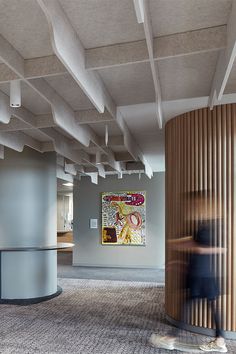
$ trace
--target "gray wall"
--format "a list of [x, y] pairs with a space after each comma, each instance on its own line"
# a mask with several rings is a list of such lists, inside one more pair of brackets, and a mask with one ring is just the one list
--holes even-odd
[[[75, 245], [73, 253], [73, 265], [100, 266], [154, 268], [163, 268], [165, 260], [164, 250], [165, 230], [165, 217], [164, 213], [165, 209], [165, 201], [164, 172], [156, 173], [151, 180], [142, 174], [140, 181], [137, 175], [124, 175], [123, 179], [119, 179], [115, 176], [106, 177], [106, 179], [99, 178], [99, 185], [92, 184], [89, 178], [83, 177], [74, 188], [74, 239]], [[146, 246], [125, 246], [101, 245], [101, 192], [116, 191], [125, 191], [146, 190]], [[89, 229], [89, 218], [98, 219], [98, 229]]]

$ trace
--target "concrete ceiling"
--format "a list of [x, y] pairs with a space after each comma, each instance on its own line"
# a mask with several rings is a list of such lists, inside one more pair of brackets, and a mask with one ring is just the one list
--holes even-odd
[[47, 77], [46, 80], [49, 84], [52, 87], [58, 92], [60, 96], [62, 96], [75, 111], [80, 110], [84, 110], [94, 108], [90, 101], [74, 80], [68, 73], [64, 75]]
[[121, 0], [117, 1], [111, 0], [69, 0], [71, 1], [64, 0], [59, 1], [76, 31], [85, 48], [92, 48], [110, 45], [112, 44], [136, 41], [145, 38], [143, 28], [139, 26], [136, 20], [135, 10], [132, 1], [128, 0]]
[[103, 80], [107, 88], [111, 94], [117, 105], [127, 105], [131, 103], [134, 104], [138, 103], [151, 102], [154, 100], [154, 90], [152, 76], [150, 67], [149, 63], [140, 63], [136, 64], [121, 66], [113, 68], [109, 68], [98, 70], [98, 72]]
[[0, 33], [25, 59], [45, 56], [53, 54], [48, 28], [48, 25], [45, 16], [39, 8], [37, 1], [27, 0], [0, 0]]
[[231, 10], [231, 0], [159, 0], [150, 0], [150, 9], [152, 24], [153, 34], [155, 37], [196, 30], [206, 28], [224, 25], [227, 24], [229, 15]]
[[[0, 146], [7, 139], [14, 140], [37, 149], [41, 152], [55, 150], [60, 158], [58, 164], [61, 178], [72, 178], [76, 173], [87, 174], [96, 182], [96, 174], [102, 175], [108, 170], [119, 174], [126, 171], [128, 162], [137, 162], [140, 169], [150, 177], [154, 171], [164, 171], [164, 125], [167, 120], [181, 113], [197, 108], [235, 101], [236, 85], [235, 45], [236, 41], [236, 0], [144, 0], [144, 23], [138, 23], [134, 0], [0, 0], [0, 129], [7, 138], [0, 140]], [[10, 80], [21, 79], [21, 89], [22, 109], [9, 109]]]
[[162, 97], [164, 101], [174, 100], [179, 99], [206, 96], [209, 94], [218, 58], [218, 52], [208, 52], [210, 53], [197, 54], [166, 59], [156, 63], [159, 69], [160, 81], [162, 89]]

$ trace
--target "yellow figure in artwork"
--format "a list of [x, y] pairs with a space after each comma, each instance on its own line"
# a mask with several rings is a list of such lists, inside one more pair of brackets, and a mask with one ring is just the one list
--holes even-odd
[[115, 224], [118, 225], [122, 226], [122, 228], [119, 235], [118, 236], [119, 243], [127, 244], [134, 243], [132, 244], [139, 243], [140, 243], [140, 240], [134, 240], [137, 236], [135, 231], [140, 230], [142, 225], [142, 218], [140, 213], [136, 211], [130, 211], [133, 209], [124, 203], [111, 202], [111, 206], [116, 207], [117, 210], [116, 215], [116, 219]]

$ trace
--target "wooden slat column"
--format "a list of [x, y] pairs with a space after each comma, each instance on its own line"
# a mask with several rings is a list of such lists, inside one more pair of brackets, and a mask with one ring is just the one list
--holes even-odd
[[[206, 108], [186, 113], [174, 118], [167, 123], [165, 129], [166, 173], [166, 241], [194, 233], [194, 224], [186, 223], [186, 214], [190, 212], [191, 205], [189, 201], [183, 202], [183, 195], [190, 191], [199, 190], [211, 190], [217, 201], [218, 208], [213, 205], [213, 214], [220, 213], [223, 227], [218, 229], [216, 236], [219, 246], [227, 247], [227, 254], [215, 257], [214, 264], [220, 279], [222, 294], [217, 301], [222, 315], [222, 325], [227, 337], [236, 337], [236, 212], [236, 104], [218, 106], [211, 110]], [[166, 313], [168, 318], [174, 322], [180, 320], [180, 305], [186, 295], [182, 286], [183, 277], [179, 269], [180, 263], [186, 260], [186, 255], [169, 250], [166, 244]], [[186, 323], [188, 328], [198, 332], [213, 330], [213, 325], [210, 311], [205, 300], [192, 306]]]

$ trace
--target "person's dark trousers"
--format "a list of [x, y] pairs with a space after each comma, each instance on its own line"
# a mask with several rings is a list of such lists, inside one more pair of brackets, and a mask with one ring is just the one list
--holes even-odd
[[[190, 298], [186, 300], [186, 302], [182, 305], [181, 316], [179, 326], [179, 327], [172, 326], [171, 330], [168, 332], [168, 336], [174, 337], [178, 336], [181, 329], [184, 329], [184, 325], [188, 322], [188, 316], [189, 312], [191, 309], [192, 303], [195, 303], [199, 300], [194, 298]], [[216, 303], [216, 300], [208, 300], [208, 304], [210, 305], [214, 322], [215, 322], [215, 326], [216, 328], [215, 332], [216, 337], [224, 337], [224, 334], [221, 327], [221, 323], [219, 311], [218, 307]]]

